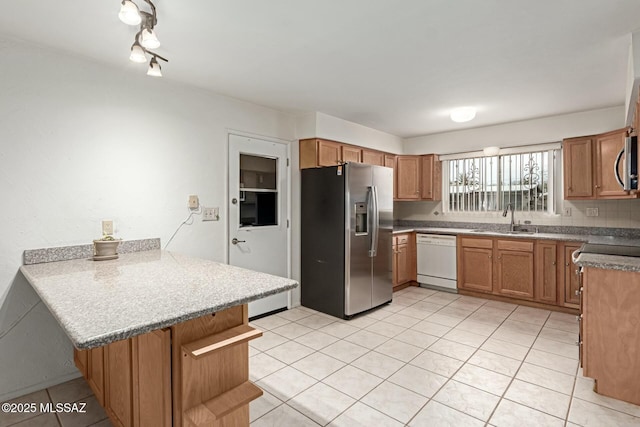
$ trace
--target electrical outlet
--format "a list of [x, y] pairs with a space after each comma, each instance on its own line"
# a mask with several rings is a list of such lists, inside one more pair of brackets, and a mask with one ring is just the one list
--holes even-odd
[[199, 200], [197, 195], [190, 195], [188, 201], [188, 207], [191, 209], [198, 209], [199, 205]]
[[587, 208], [586, 211], [586, 216], [589, 217], [595, 217], [599, 216], [598, 208]]
[[563, 216], [565, 216], [570, 217], [571, 215], [571, 208], [569, 207], [565, 207], [563, 210]]
[[203, 208], [203, 221], [218, 221], [219, 219], [219, 208], [215, 207], [217, 208]]
[[113, 225], [113, 221], [111, 220], [103, 220], [102, 223], [102, 234], [105, 235], [113, 235], [114, 231]]

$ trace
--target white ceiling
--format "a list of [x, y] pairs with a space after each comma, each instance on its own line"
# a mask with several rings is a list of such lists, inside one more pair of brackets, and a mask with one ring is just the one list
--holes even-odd
[[[157, 0], [158, 20], [157, 33], [163, 45], [156, 51], [171, 61], [162, 67], [165, 78], [290, 112], [318, 111], [400, 136], [407, 137], [624, 104], [629, 34], [640, 27], [640, 1], [636, 0], [270, 0]], [[111, 64], [132, 73], [146, 73], [146, 64], [130, 64], [128, 56], [136, 29], [118, 21], [119, 0], [1, 0], [0, 32]], [[478, 106], [478, 117], [468, 124], [455, 124], [447, 117], [451, 108], [467, 105]]]

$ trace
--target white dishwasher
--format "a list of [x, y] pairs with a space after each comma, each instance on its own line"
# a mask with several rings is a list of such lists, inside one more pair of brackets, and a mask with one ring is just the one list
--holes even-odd
[[418, 282], [426, 287], [443, 290], [451, 292], [457, 292], [456, 236], [425, 234], [417, 234], [416, 242], [417, 244], [417, 276]]

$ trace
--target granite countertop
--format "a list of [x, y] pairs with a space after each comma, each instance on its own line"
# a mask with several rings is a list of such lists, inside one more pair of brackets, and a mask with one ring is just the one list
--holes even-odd
[[23, 265], [20, 269], [78, 349], [85, 349], [102, 346], [111, 342], [128, 338], [162, 328], [268, 296], [290, 290], [298, 286], [296, 281], [211, 261], [159, 250], [151, 250], [139, 252], [121, 254], [118, 260], [102, 261], [83, 259], [27, 265]]
[[622, 237], [560, 233], [553, 233], [513, 234], [506, 232], [487, 230], [477, 231], [473, 229], [463, 228], [407, 227], [403, 226], [395, 226], [392, 234], [398, 234], [411, 232], [422, 233], [458, 235], [501, 237], [519, 239], [547, 240], [570, 241], [586, 243], [596, 243], [616, 245], [640, 246], [640, 240]]
[[608, 255], [585, 253], [579, 253], [579, 251], [575, 251], [572, 257], [575, 264], [581, 267], [587, 267], [635, 272], [640, 272], [640, 258], [627, 256]]

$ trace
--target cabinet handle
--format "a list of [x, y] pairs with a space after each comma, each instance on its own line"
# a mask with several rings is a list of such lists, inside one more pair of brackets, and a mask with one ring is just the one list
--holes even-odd
[[399, 250], [392, 252], [395, 254], [399, 254], [402, 252]]
[[578, 346], [582, 345], [582, 341], [577, 341], [576, 340], [575, 345]]
[[575, 272], [576, 275], [579, 275], [580, 273], [579, 269], [576, 269]]
[[569, 266], [570, 265], [567, 261], [567, 263], [565, 263], [565, 266]]
[[488, 255], [488, 258], [490, 259], [493, 257], [490, 255]]
[[552, 261], [552, 265], [555, 266], [556, 265], [556, 261]]
[[575, 290], [575, 292], [574, 290], [575, 296], [579, 296], [580, 295], [580, 291], [579, 290]]
[[573, 188], [572, 187], [568, 187], [569, 192], [570, 191], [573, 191]]
[[597, 189], [601, 187], [599, 185], [595, 185], [595, 189]]
[[576, 315], [576, 320], [579, 324], [580, 323], [582, 319], [582, 315], [578, 315], [577, 317]]

